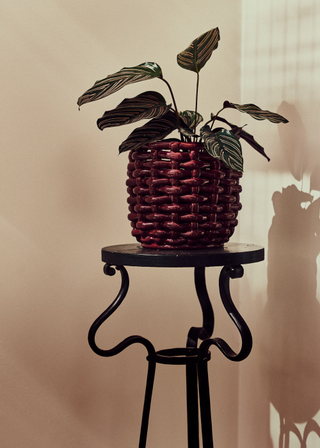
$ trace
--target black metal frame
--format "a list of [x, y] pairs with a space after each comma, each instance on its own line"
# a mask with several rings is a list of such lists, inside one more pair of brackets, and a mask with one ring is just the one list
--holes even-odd
[[[219, 278], [219, 286], [220, 296], [225, 309], [239, 331], [242, 343], [240, 351], [236, 353], [227, 342], [220, 338], [211, 338], [214, 328], [214, 314], [210, 299], [207, 291], [205, 275], [205, 266], [194, 267], [194, 277], [196, 292], [202, 311], [203, 322], [202, 327], [190, 327], [185, 348], [175, 348], [156, 351], [152, 343], [148, 340], [140, 336], [131, 336], [124, 339], [121, 343], [110, 349], [100, 349], [95, 342], [95, 337], [99, 328], [106, 320], [120, 305], [126, 296], [129, 288], [129, 277], [126, 268], [122, 265], [116, 266], [106, 263], [104, 267], [104, 274], [111, 276], [115, 274], [117, 269], [121, 274], [121, 285], [118, 295], [112, 303], [94, 322], [89, 331], [88, 339], [91, 349], [98, 355], [104, 357], [115, 356], [132, 344], [139, 343], [145, 346], [147, 350], [148, 369], [143, 412], [140, 435], [139, 448], [145, 448], [146, 444], [153, 387], [157, 363], [173, 365], [186, 365], [187, 406], [188, 442], [188, 448], [199, 448], [199, 402], [200, 410], [203, 448], [213, 448], [212, 424], [208, 372], [208, 362], [211, 358], [209, 349], [213, 344], [222, 352], [225, 357], [232, 361], [242, 361], [250, 354], [252, 347], [252, 336], [249, 328], [233, 303], [230, 293], [230, 279], [241, 278], [244, 272], [242, 264], [223, 266]], [[260, 252], [260, 259], [245, 259], [244, 262], [248, 263], [262, 260], [264, 256], [263, 249], [259, 248]]]

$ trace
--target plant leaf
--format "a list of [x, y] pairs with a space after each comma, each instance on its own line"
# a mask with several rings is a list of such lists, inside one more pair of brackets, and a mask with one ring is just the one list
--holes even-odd
[[199, 73], [202, 67], [204, 66], [211, 56], [213, 51], [218, 47], [218, 42], [220, 39], [219, 28], [214, 28], [203, 34], [193, 41], [186, 50], [178, 54], [177, 59], [178, 65], [185, 69], [193, 71]]
[[265, 152], [263, 147], [257, 142], [256, 141], [252, 135], [243, 130], [243, 129], [236, 126], [232, 126], [232, 132], [238, 137], [242, 138], [269, 161], [270, 161], [270, 159]]
[[166, 102], [163, 96], [157, 92], [147, 91], [133, 98], [125, 99], [114, 109], [109, 111], [106, 111], [102, 117], [98, 119], [97, 124], [102, 131], [105, 128], [124, 125], [136, 122], [142, 119], [158, 118], [170, 110], [171, 105], [166, 105]]
[[179, 128], [178, 121], [176, 115], [172, 111], [168, 111], [167, 113], [160, 118], [155, 118], [151, 120], [141, 127], [134, 130], [124, 142], [120, 145], [119, 149], [119, 153], [120, 153], [134, 149], [137, 149], [142, 146], [155, 141], [163, 139], [169, 135], [172, 131]]
[[134, 67], [124, 67], [119, 71], [97, 82], [81, 96], [79, 98], [77, 103], [79, 107], [84, 104], [98, 100], [116, 92], [127, 85], [146, 80], [159, 77], [162, 77], [162, 71], [158, 64], [151, 62], [146, 62]]
[[194, 131], [187, 127], [180, 127], [179, 132], [186, 137], [188, 138], [186, 139], [190, 139], [194, 137], [199, 137], [199, 135], [195, 134], [194, 135]]
[[241, 112], [249, 114], [253, 118], [257, 120], [268, 120], [273, 123], [288, 123], [288, 120], [282, 116], [276, 113], [271, 112], [267, 110], [263, 110], [257, 106], [253, 104], [247, 104], [241, 105], [227, 101], [225, 101], [223, 106], [226, 108], [233, 108], [238, 110]]
[[257, 151], [262, 155], [267, 158], [268, 162], [270, 159], [266, 154], [263, 147], [257, 142], [256, 141], [253, 136], [245, 131], [244, 131], [242, 127], [239, 127], [231, 123], [225, 119], [211, 114], [211, 119], [217, 120], [229, 125], [232, 131], [238, 138], [241, 137]]
[[179, 114], [184, 124], [188, 127], [192, 129], [196, 127], [199, 123], [203, 121], [203, 117], [198, 112], [197, 114], [193, 111], [187, 110], [185, 111], [179, 113]]
[[200, 135], [202, 138], [204, 143], [204, 147], [211, 156], [220, 160], [224, 162], [227, 167], [236, 171], [243, 171], [243, 160], [241, 146], [239, 140], [234, 133], [230, 131], [223, 128], [217, 129], [216, 128], [215, 132], [211, 131], [209, 126], [205, 125], [200, 131]]

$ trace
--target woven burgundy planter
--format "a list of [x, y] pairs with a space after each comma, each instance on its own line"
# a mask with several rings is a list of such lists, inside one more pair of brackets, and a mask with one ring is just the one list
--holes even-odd
[[211, 157], [205, 150], [201, 143], [187, 143], [176, 141], [166, 141], [153, 143], [130, 152], [129, 156], [127, 185], [129, 196], [129, 219], [133, 228], [132, 234], [145, 248], [170, 249], [196, 249], [221, 246], [228, 241], [234, 232], [234, 228], [238, 224], [237, 217], [238, 211], [242, 208], [238, 198], [241, 191], [239, 183], [242, 173], [229, 169], [220, 161]]

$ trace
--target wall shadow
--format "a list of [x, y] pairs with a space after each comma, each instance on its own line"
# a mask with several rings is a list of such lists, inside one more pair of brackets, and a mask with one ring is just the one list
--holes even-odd
[[[268, 300], [264, 312], [265, 327], [263, 333], [265, 338], [263, 344], [263, 352], [268, 361], [265, 367], [267, 375], [270, 402], [279, 413], [280, 421], [280, 436], [279, 447], [289, 447], [288, 441], [289, 433], [298, 431], [295, 423], [307, 423], [308, 428], [319, 428], [313, 418], [320, 409], [320, 363], [318, 353], [320, 353], [320, 306], [316, 296], [317, 284], [317, 257], [320, 252], [320, 223], [319, 219], [320, 199], [313, 201], [310, 195], [300, 191], [292, 184], [281, 192], [276, 192], [273, 197], [275, 213], [269, 234], [268, 251]], [[302, 442], [308, 434], [301, 434], [301, 447], [305, 446]], [[303, 202], [312, 201], [306, 208], [301, 207]]]
[[[270, 402], [279, 415], [278, 448], [307, 447], [310, 434], [320, 438], [320, 428], [315, 418], [320, 409], [320, 305], [317, 299], [317, 258], [320, 252], [320, 198], [315, 200], [311, 194], [300, 191], [294, 184], [274, 193], [272, 199], [274, 210], [274, 215], [268, 236], [268, 273], [267, 302], [262, 315], [260, 349], [262, 354], [261, 369]], [[298, 163], [302, 155], [297, 151], [298, 145], [288, 164], [294, 179], [302, 179], [304, 166]], [[294, 133], [303, 132], [301, 120], [300, 125], [294, 128]], [[288, 147], [287, 142], [283, 135], [282, 140], [283, 146]], [[297, 114], [292, 106], [290, 110]], [[284, 151], [286, 158], [289, 151]]]

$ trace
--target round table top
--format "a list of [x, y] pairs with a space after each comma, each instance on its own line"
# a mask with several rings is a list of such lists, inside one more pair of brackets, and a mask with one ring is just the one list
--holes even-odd
[[233, 266], [243, 264], [255, 263], [264, 260], [264, 248], [253, 244], [236, 243], [228, 242], [223, 247], [188, 250], [173, 250], [169, 249], [165, 250], [149, 249], [142, 248], [141, 244], [124, 244], [106, 247], [102, 249], [102, 260], [104, 263], [116, 266], [166, 267], [198, 267], [221, 266]]

